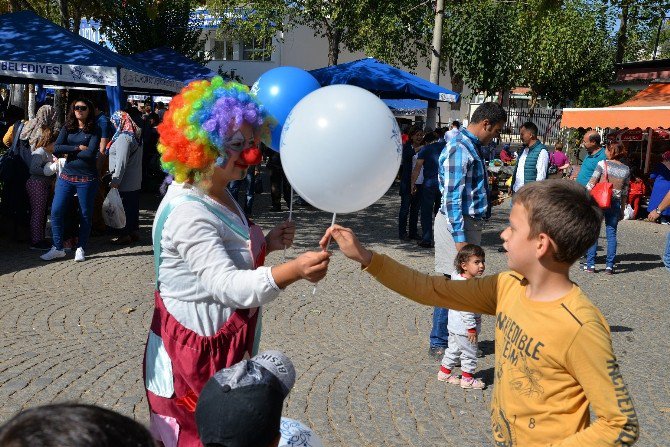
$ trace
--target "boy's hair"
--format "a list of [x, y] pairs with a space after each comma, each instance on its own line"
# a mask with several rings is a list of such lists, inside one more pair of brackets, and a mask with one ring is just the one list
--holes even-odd
[[154, 446], [153, 438], [147, 429], [139, 423], [127, 417], [113, 411], [91, 405], [75, 404], [54, 404], [28, 409], [16, 415], [0, 428], [0, 446], [7, 447], [60, 447], [64, 446], [75, 447], [118, 446], [149, 447]]
[[482, 247], [474, 244], [466, 244], [458, 253], [454, 261], [454, 266], [459, 274], [465, 273], [460, 264], [466, 262], [473, 256], [479, 257], [485, 260], [485, 253]]
[[537, 237], [541, 232], [547, 234], [555, 243], [554, 261], [571, 264], [583, 255], [585, 251], [595, 243], [599, 234], [603, 217], [602, 211], [588, 191], [582, 186], [573, 181], [564, 179], [551, 179], [538, 182], [534, 182], [524, 185], [514, 197], [514, 204], [520, 204], [526, 209], [530, 228], [529, 238]]

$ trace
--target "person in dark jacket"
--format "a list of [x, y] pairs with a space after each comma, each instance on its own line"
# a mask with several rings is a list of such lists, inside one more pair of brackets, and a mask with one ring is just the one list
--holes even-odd
[[85, 260], [85, 251], [90, 234], [94, 201], [99, 183], [96, 162], [99, 153], [100, 135], [100, 130], [96, 123], [93, 104], [87, 99], [80, 99], [72, 102], [65, 126], [61, 130], [54, 146], [54, 155], [67, 157], [64, 167], [57, 180], [52, 206], [51, 217], [53, 245], [50, 251], [40, 257], [46, 261], [64, 257], [65, 253], [63, 246], [63, 226], [69, 199], [76, 192], [81, 211], [78, 245], [75, 255], [75, 261], [80, 262]]

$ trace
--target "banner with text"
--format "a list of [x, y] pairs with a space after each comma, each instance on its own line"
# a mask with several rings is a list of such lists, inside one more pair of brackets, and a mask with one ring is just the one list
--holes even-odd
[[110, 86], [117, 86], [116, 73], [115, 67], [98, 66], [86, 66], [63, 64], [57, 64], [33, 62], [10, 61], [0, 60], [0, 76], [13, 77], [40, 80], [48, 80], [56, 82], [79, 84], [86, 84]]

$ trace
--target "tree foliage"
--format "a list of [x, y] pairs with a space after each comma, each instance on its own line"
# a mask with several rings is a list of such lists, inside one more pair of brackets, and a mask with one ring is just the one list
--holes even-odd
[[520, 58], [523, 85], [530, 87], [534, 98], [540, 96], [555, 105], [565, 105], [568, 101], [576, 99], [582, 90], [590, 86], [610, 82], [614, 73], [614, 45], [608, 30], [609, 22], [604, 14], [606, 6], [596, 1], [566, 0], [561, 7], [552, 9], [540, 14], [528, 13]]
[[203, 62], [201, 31], [198, 21], [191, 19], [191, 12], [195, 5], [192, 0], [111, 0], [110, 6], [117, 12], [114, 16], [105, 17], [101, 19], [101, 27], [108, 40], [118, 53], [126, 55], [140, 52], [159, 47], [168, 47], [194, 60]]
[[370, 56], [377, 57], [388, 62], [416, 66], [419, 57], [427, 53], [426, 38], [430, 31], [426, 17], [433, 17], [429, 7], [417, 0], [418, 8], [402, 0], [389, 0], [385, 2], [374, 0], [295, 0], [291, 2], [283, 2], [275, 0], [260, 0], [250, 3], [244, 0], [208, 0], [207, 7], [221, 18], [220, 32], [225, 35], [243, 40], [255, 37], [265, 39], [272, 38], [283, 32], [288, 32], [296, 26], [306, 26], [312, 29], [316, 37], [325, 37], [329, 44], [328, 57], [329, 65], [337, 64], [340, 51], [344, 49], [351, 51], [364, 51]]
[[466, 84], [476, 92], [496, 92], [511, 88], [519, 83], [521, 79], [520, 43], [521, 35], [521, 6], [516, 3], [505, 3], [495, 0], [475, 0], [452, 5], [445, 13], [443, 53], [447, 56], [441, 60], [444, 67], [451, 59], [454, 72], [461, 76]]

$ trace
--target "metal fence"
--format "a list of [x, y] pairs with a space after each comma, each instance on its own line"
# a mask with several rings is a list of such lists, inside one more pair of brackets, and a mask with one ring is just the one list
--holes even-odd
[[[501, 141], [504, 143], [521, 143], [519, 129], [523, 123], [530, 121], [534, 123], [538, 128], [539, 138], [543, 143], [549, 145], [561, 140], [562, 135], [560, 125], [562, 114], [562, 109], [557, 109], [537, 108], [533, 109], [527, 108], [508, 108], [508, 119], [501, 134]], [[479, 104], [471, 104], [471, 114]]]

